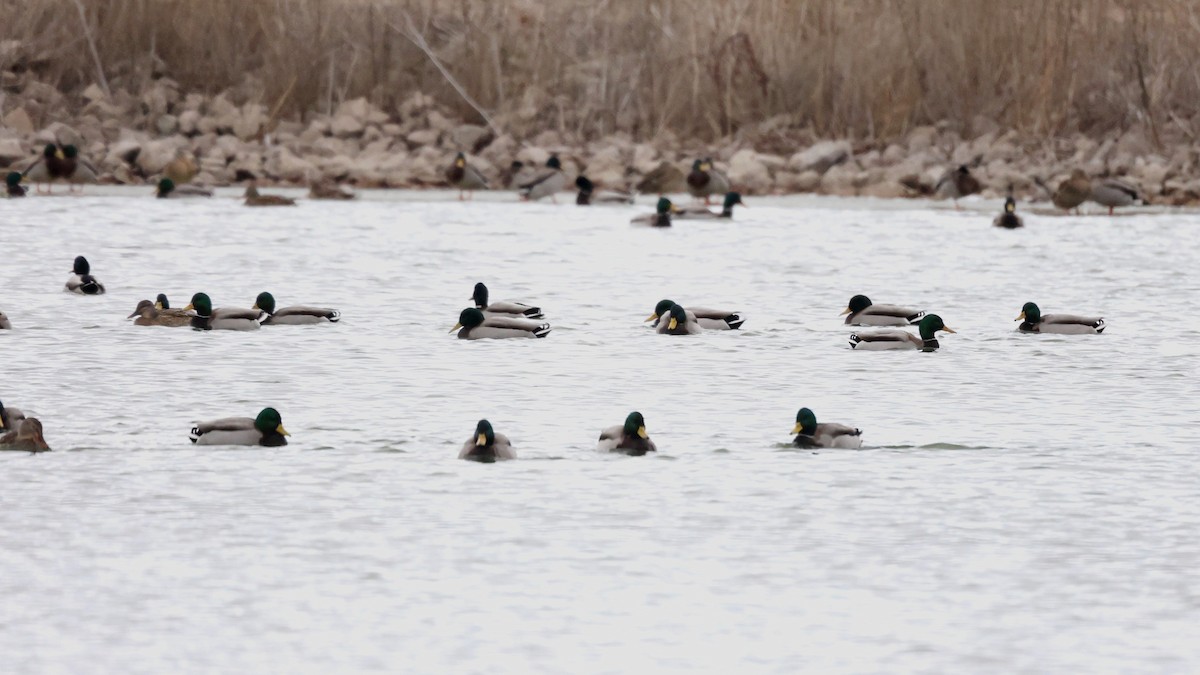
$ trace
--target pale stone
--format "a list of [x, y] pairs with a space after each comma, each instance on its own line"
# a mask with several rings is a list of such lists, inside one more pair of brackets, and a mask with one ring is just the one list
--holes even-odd
[[937, 130], [931, 126], [921, 126], [915, 128], [909, 132], [907, 142], [909, 152], [913, 152], [930, 149], [937, 135]]
[[907, 154], [904, 148], [897, 144], [892, 143], [885, 149], [881, 157], [882, 163], [893, 164], [898, 163], [904, 160]]
[[166, 114], [159, 117], [155, 124], [155, 126], [159, 134], [165, 136], [173, 134], [179, 129], [179, 119], [173, 115]]
[[440, 132], [434, 129], [422, 129], [408, 134], [406, 140], [410, 146], [428, 146], [436, 144], [440, 134]]
[[649, 173], [657, 168], [661, 161], [660, 154], [657, 149], [650, 145], [642, 143], [634, 146], [631, 165], [637, 173], [644, 175]]
[[852, 147], [848, 141], [821, 141], [802, 151], [794, 154], [787, 162], [788, 168], [794, 171], [801, 172], [812, 170], [822, 175], [831, 168], [848, 160], [852, 151]]
[[537, 167], [539, 168], [544, 166], [548, 160], [551, 154], [548, 150], [534, 145], [530, 145], [520, 149], [517, 153], [515, 159], [523, 162], [528, 166]]
[[727, 175], [733, 188], [747, 194], [763, 194], [769, 192], [772, 185], [771, 175], [768, 169], [757, 152], [749, 148], [737, 151], [730, 159]]
[[19, 139], [15, 138], [5, 138], [0, 140], [0, 166], [11, 166], [31, 155], [24, 150]]
[[142, 145], [140, 141], [130, 138], [125, 138], [110, 145], [107, 155], [106, 162], [113, 164], [134, 164], [142, 150]]
[[304, 181], [316, 175], [316, 166], [306, 159], [297, 156], [285, 148], [275, 148], [269, 154], [264, 164], [264, 169], [269, 175], [291, 181]]
[[32, 120], [29, 115], [23, 107], [17, 107], [4, 116], [3, 121], [4, 126], [17, 131], [23, 134], [32, 134], [34, 131], [34, 126]]
[[237, 138], [226, 135], [221, 135], [216, 138], [215, 147], [222, 157], [228, 160], [236, 156], [243, 151], [244, 146]]
[[491, 131], [487, 128], [482, 126], [470, 124], [462, 124], [452, 129], [448, 135], [449, 140], [458, 148], [463, 152], [473, 152], [475, 147], [490, 135]]
[[330, 130], [333, 135], [343, 138], [361, 135], [365, 127], [362, 121], [356, 117], [345, 114], [339, 114], [335, 116], [330, 124]]
[[174, 159], [177, 151], [182, 146], [181, 139], [175, 138], [153, 140], [142, 145], [141, 149], [136, 158], [137, 166], [147, 175], [159, 174], [168, 163]]
[[456, 124], [436, 110], [430, 110], [426, 117], [427, 124], [430, 128], [440, 132], [449, 132], [455, 129]]
[[179, 131], [184, 134], [191, 135], [199, 133], [199, 123], [202, 116], [198, 111], [189, 109], [184, 111], [179, 115], [178, 120]]
[[81, 92], [81, 97], [89, 101], [96, 101], [106, 99], [107, 95], [96, 83], [91, 84]]

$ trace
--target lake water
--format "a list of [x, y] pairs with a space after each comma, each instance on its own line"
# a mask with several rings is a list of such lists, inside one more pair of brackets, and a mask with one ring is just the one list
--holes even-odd
[[[305, 202], [292, 209], [245, 209], [229, 190], [208, 201], [162, 201], [138, 190], [90, 188], [86, 196], [0, 201], [0, 305], [16, 329], [0, 333], [0, 400], [41, 417], [52, 454], [0, 453], [0, 672], [426, 672], [430, 673], [1183, 672], [1200, 669], [1200, 466], [1195, 457], [1198, 352], [1196, 213], [1053, 217], [1027, 213], [1024, 231], [991, 228], [999, 203], [975, 202], [959, 213], [942, 204], [802, 198], [752, 199], [734, 222], [686, 222], [668, 230], [635, 229], [628, 218], [653, 208], [520, 204], [503, 194], [459, 204], [449, 193], [369, 193], [354, 203]], [[254, 333], [135, 327], [124, 319], [139, 300], [165, 291], [177, 307], [202, 290], [218, 305], [248, 307], [264, 289], [280, 303], [339, 307], [339, 325], [265, 328]], [[850, 351], [839, 313], [855, 293], [938, 312], [954, 330], [937, 353]], [[494, 297], [539, 304], [555, 328], [546, 340], [462, 341], [447, 333], [480, 280]], [[192, 421], [256, 413], [277, 406], [292, 437], [287, 448], [195, 448], [187, 440]], [[742, 331], [661, 337], [640, 323], [663, 298], [745, 312]], [[864, 430], [864, 450], [808, 452], [787, 447], [800, 406]], [[1101, 336], [1020, 336], [1013, 319], [1030, 299], [1045, 311], [1102, 314], [1110, 328]], [[658, 455], [633, 458], [595, 453], [597, 434], [635, 409], [644, 412]], [[514, 441], [520, 460], [486, 466], [454, 459], [482, 416]], [[75, 255], [85, 254], [109, 294], [84, 298], [60, 292]]]

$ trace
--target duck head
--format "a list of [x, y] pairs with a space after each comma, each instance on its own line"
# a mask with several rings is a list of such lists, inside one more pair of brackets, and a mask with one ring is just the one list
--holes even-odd
[[466, 163], [465, 157], [463, 153], [459, 152], [456, 156], [454, 162], [454, 166], [460, 168], [465, 167]]
[[957, 333], [945, 325], [941, 317], [935, 314], [928, 314], [920, 322], [918, 327], [921, 338], [926, 342], [926, 347], [937, 347], [936, 332], [941, 331], [949, 333]]
[[84, 256], [78, 256], [74, 259], [73, 266], [73, 273], [82, 276], [90, 273], [90, 264]]
[[664, 215], [670, 213], [677, 213], [678, 209], [671, 201], [671, 200], [665, 197], [660, 197], [656, 205], [656, 213], [659, 215]]
[[202, 317], [209, 317], [212, 313], [212, 305], [210, 297], [203, 292], [194, 294], [190, 302], [183, 310], [193, 312], [195, 316]]
[[256, 298], [255, 302], [252, 309], [260, 310], [270, 315], [274, 314], [276, 307], [276, 302], [273, 295], [268, 292], [261, 292]]
[[169, 301], [166, 295], [161, 293], [156, 296], [155, 308], [160, 310], [163, 309], [169, 309], [170, 305]]
[[847, 308], [840, 315], [845, 315], [860, 312], [871, 306], [872, 302], [867, 296], [859, 294], [852, 297], [849, 302]]
[[724, 198], [723, 209], [726, 211], [731, 211], [735, 205], [739, 205], [746, 206], [742, 200], [742, 196], [736, 191], [727, 192]]
[[472, 329], [481, 325], [485, 319], [483, 312], [476, 308], [466, 308], [460, 313], [460, 317], [457, 324], [449, 331], [452, 333], [462, 328]]
[[6, 176], [6, 185], [11, 188], [19, 185], [23, 177], [21, 173], [15, 171], [11, 171]]
[[812, 435], [815, 433], [817, 422], [815, 415], [811, 409], [805, 407], [800, 409], [797, 414], [795, 424], [791, 433], [795, 434]]
[[73, 159], [78, 157], [78, 150], [76, 146], [69, 144], [63, 147], [62, 153], [65, 158]]
[[629, 436], [636, 436], [644, 439], [648, 439], [644, 417], [640, 412], [634, 411], [629, 414], [624, 422], [623, 429], [624, 433]]
[[662, 299], [655, 307], [654, 311], [651, 316], [643, 322], [647, 322], [656, 321], [661, 316], [667, 313], [670, 309], [670, 308], [676, 304], [674, 301], [667, 299]]
[[546, 163], [546, 167], [556, 170], [561, 170], [561, 162], [556, 154], [552, 154]]
[[475, 432], [476, 438], [476, 447], [487, 447], [492, 446], [495, 442], [495, 436], [493, 428], [490, 422], [485, 419], [481, 419], [477, 424]]
[[478, 308], [486, 308], [488, 305], [489, 293], [488, 289], [484, 283], [480, 282], [474, 285], [472, 298], [471, 299]]
[[257, 416], [254, 423], [255, 428], [266, 435], [277, 433], [283, 436], [290, 436], [289, 432], [283, 427], [280, 413], [276, 409], [268, 407], [263, 409]]
[[1009, 214], [1015, 213], [1016, 203], [1012, 196], [1006, 198], [1004, 205], [1004, 211]]
[[141, 300], [138, 304], [133, 312], [127, 316], [127, 319], [131, 319], [138, 316], [148, 316], [154, 311], [155, 305], [148, 300]]
[[675, 330], [678, 326], [686, 324], [687, 320], [686, 310], [681, 306], [677, 304], [673, 304], [668, 311], [669, 318], [668, 330]]
[[176, 186], [173, 180], [169, 178], [162, 178], [157, 185], [156, 196], [159, 198], [166, 198], [171, 192], [175, 190]]
[[1041, 320], [1041, 312], [1039, 307], [1036, 303], [1028, 302], [1023, 305], [1021, 313], [1014, 321], [1024, 321], [1031, 324], [1038, 324]]

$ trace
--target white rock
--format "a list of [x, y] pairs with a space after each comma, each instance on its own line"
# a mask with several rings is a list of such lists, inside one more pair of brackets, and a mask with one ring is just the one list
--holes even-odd
[[156, 119], [155, 126], [159, 134], [163, 136], [167, 136], [175, 133], [179, 128], [179, 119], [173, 115], [165, 114]]
[[185, 110], [178, 116], [179, 132], [189, 135], [193, 135], [199, 133], [199, 124], [202, 117], [198, 111], [194, 110]]
[[440, 135], [439, 131], [435, 129], [423, 129], [411, 132], [407, 135], [406, 140], [411, 146], [421, 147], [422, 146], [431, 146], [436, 144]]
[[769, 170], [758, 153], [751, 149], [747, 148], [736, 152], [729, 160], [728, 177], [732, 185], [735, 189], [747, 194], [763, 194], [769, 192], [772, 186], [772, 180]]
[[11, 166], [31, 155], [24, 150], [19, 139], [15, 138], [5, 138], [0, 140], [0, 166]]
[[167, 164], [174, 159], [176, 152], [184, 143], [176, 137], [167, 139], [153, 140], [142, 145], [141, 151], [137, 154], [136, 163], [146, 175], [159, 174]]
[[470, 124], [461, 124], [450, 131], [449, 136], [450, 141], [464, 152], [473, 152], [475, 146], [492, 133], [488, 128], [482, 126]]
[[131, 138], [124, 138], [110, 145], [105, 162], [112, 165], [121, 164], [134, 164], [142, 150], [142, 142]]
[[823, 175], [829, 169], [848, 160], [851, 156], [852, 148], [849, 141], [822, 141], [815, 144], [805, 150], [792, 155], [787, 164], [789, 169], [799, 172], [811, 170]]
[[637, 144], [633, 150], [633, 158], [631, 163], [636, 172], [642, 175], [648, 174], [657, 168], [661, 161], [660, 154], [657, 149], [648, 144]]
[[932, 146], [937, 134], [936, 128], [929, 126], [922, 126], [914, 129], [908, 134], [908, 148], [910, 152], [927, 150]]
[[330, 130], [333, 135], [343, 138], [358, 136], [362, 134], [365, 128], [365, 124], [356, 117], [346, 114], [339, 114], [334, 116], [330, 124]]
[[294, 154], [286, 148], [278, 147], [271, 150], [264, 164], [265, 171], [270, 175], [289, 181], [304, 181], [317, 174], [316, 166], [311, 162]]
[[97, 84], [93, 83], [83, 90], [81, 96], [88, 101], [95, 101], [107, 99], [107, 96], [101, 88]]

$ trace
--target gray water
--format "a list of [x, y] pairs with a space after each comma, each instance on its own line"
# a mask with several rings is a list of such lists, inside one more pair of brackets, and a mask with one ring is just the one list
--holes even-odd
[[[247, 209], [228, 195], [197, 203], [153, 200], [146, 189], [92, 191], [86, 196], [0, 201], [0, 305], [16, 329], [0, 333], [0, 399], [42, 419], [52, 454], [0, 453], [0, 672], [380, 671], [445, 673], [818, 672], [1182, 672], [1200, 669], [1200, 503], [1194, 450], [1197, 352], [1195, 213], [1054, 217], [1029, 214], [1022, 232], [991, 228], [992, 202], [956, 212], [942, 205], [807, 198], [753, 199], [734, 222], [688, 222], [668, 230], [632, 229], [628, 218], [651, 208], [516, 204], [503, 195], [460, 205], [448, 194], [369, 193], [356, 203], [304, 203], [293, 209]], [[272, 327], [249, 333], [135, 327], [124, 319], [139, 300], [165, 291], [177, 307], [202, 290], [219, 306], [249, 306], [263, 289], [281, 304], [331, 305], [344, 313], [339, 325]], [[851, 352], [838, 313], [855, 293], [938, 312], [955, 331], [935, 354]], [[545, 340], [460, 341], [448, 334], [477, 281], [487, 281], [493, 297], [539, 304], [555, 328]], [[277, 406], [292, 436], [287, 448], [194, 448], [186, 437], [193, 421], [254, 413]], [[659, 337], [640, 323], [663, 298], [745, 312], [743, 331]], [[791, 450], [789, 431], [800, 406], [864, 430], [863, 451]], [[1013, 319], [1030, 299], [1045, 311], [1103, 315], [1110, 328], [1101, 336], [1035, 336], [1016, 334]], [[633, 459], [594, 452], [598, 431], [642, 411], [659, 455]], [[484, 466], [454, 459], [482, 416], [513, 440], [519, 460]], [[75, 255], [86, 254], [108, 295], [79, 298], [60, 291]]]

